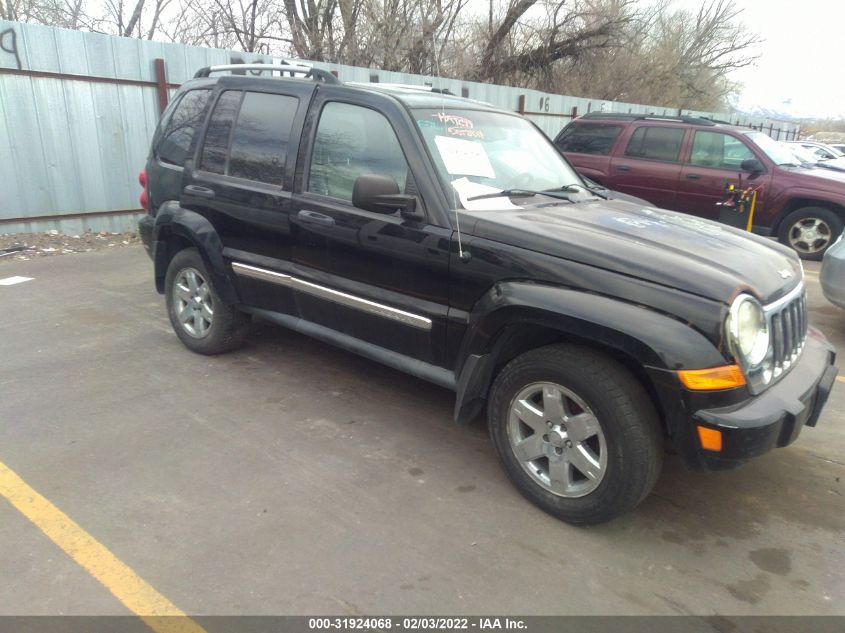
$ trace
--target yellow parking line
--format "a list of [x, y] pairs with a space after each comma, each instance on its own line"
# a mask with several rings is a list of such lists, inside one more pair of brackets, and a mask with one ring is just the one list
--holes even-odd
[[836, 380], [841, 382], [845, 382], [845, 376], [839, 375], [837, 375]]
[[101, 583], [122, 603], [157, 633], [205, 633], [205, 630], [158, 592], [106, 548], [48, 500], [32, 488], [12, 470], [0, 461], [0, 494], [76, 562]]

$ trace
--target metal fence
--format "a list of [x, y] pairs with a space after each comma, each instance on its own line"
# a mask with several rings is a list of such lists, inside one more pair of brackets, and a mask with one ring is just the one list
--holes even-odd
[[[139, 210], [137, 174], [143, 165], [158, 117], [174, 90], [200, 67], [237, 62], [275, 62], [269, 56], [118, 37], [0, 20], [0, 205], [0, 234], [56, 229], [74, 235], [90, 230], [124, 231], [133, 229]], [[614, 112], [677, 115], [682, 113], [671, 108], [579, 98], [503, 86], [315, 62], [314, 66], [335, 72], [343, 81], [430, 85], [525, 114], [552, 137], [574, 116], [596, 110]], [[683, 110], [683, 114], [708, 117], [756, 127], [777, 138], [796, 138], [799, 128], [789, 123]]]

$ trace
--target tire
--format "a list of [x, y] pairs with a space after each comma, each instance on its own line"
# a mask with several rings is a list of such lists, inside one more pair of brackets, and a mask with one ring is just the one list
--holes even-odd
[[817, 261], [821, 260], [826, 251], [843, 231], [843, 220], [835, 213], [827, 208], [810, 206], [801, 208], [792, 212], [784, 218], [779, 227], [778, 236], [779, 241], [795, 250], [802, 259]]
[[165, 279], [165, 292], [167, 309], [171, 324], [180, 341], [192, 351], [206, 355], [220, 354], [239, 348], [244, 342], [249, 329], [250, 317], [222, 300], [214, 287], [207, 269], [197, 249], [190, 248], [178, 252], [172, 259], [168, 267]]
[[[495, 379], [488, 402], [488, 426], [497, 454], [508, 476], [523, 496], [550, 514], [571, 524], [584, 525], [602, 523], [631, 510], [647, 496], [656, 482], [662, 465], [663, 441], [659, 420], [652, 401], [639, 382], [623, 367], [608, 356], [586, 347], [565, 345], [552, 345], [524, 353], [505, 366]], [[529, 395], [540, 389], [536, 400]], [[549, 417], [555, 422], [550, 428]]]

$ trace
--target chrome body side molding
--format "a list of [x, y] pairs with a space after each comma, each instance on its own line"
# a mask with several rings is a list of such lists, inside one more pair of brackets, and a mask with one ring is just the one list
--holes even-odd
[[310, 295], [398, 322], [421, 330], [430, 331], [432, 327], [431, 319], [389, 306], [300, 279], [293, 276], [245, 264], [234, 262], [232, 266], [233, 270], [237, 275], [257, 279], [292, 288]]

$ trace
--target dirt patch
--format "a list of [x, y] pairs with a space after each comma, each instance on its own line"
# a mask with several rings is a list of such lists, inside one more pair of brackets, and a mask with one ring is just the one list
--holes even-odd
[[89, 232], [76, 235], [68, 235], [54, 230], [41, 233], [27, 233], [10, 235], [6, 234], [0, 234], [0, 264], [7, 261], [15, 261], [85, 252], [98, 251], [113, 248], [137, 245], [141, 243], [137, 233]]

